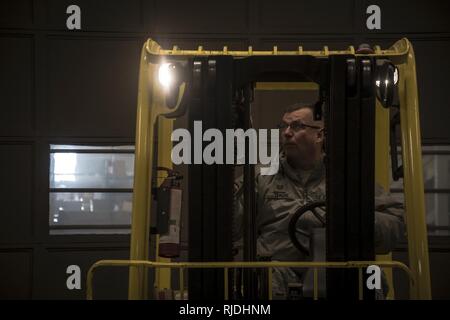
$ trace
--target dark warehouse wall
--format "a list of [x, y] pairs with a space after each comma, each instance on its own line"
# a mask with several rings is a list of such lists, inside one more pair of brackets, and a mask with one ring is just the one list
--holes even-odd
[[[276, 44], [280, 50], [297, 48], [300, 44], [306, 49], [319, 49], [326, 45], [331, 49], [342, 49], [365, 42], [385, 47], [406, 36], [412, 41], [416, 53], [420, 100], [423, 142], [429, 144], [450, 144], [448, 121], [450, 117], [450, 87], [447, 74], [450, 70], [450, 18], [450, 2], [444, 0], [414, 1], [408, 0], [386, 1], [362, 1], [354, 0], [332, 1], [285, 1], [231, 0], [223, 1], [94, 0], [0, 0], [0, 7], [0, 298], [37, 299], [80, 299], [85, 297], [85, 276], [82, 280], [82, 290], [67, 290], [66, 285], [66, 266], [74, 264], [79, 265], [84, 276], [90, 264], [102, 258], [129, 258], [129, 235], [81, 235], [61, 236], [49, 235], [49, 143], [118, 144], [134, 144], [138, 67], [142, 44], [149, 37], [156, 39], [163, 47], [169, 48], [175, 44], [182, 48], [220, 49], [226, 44], [229, 50], [245, 49], [250, 45], [256, 50], [270, 49]], [[430, 240], [433, 298], [450, 298], [450, 259], [450, 240], [444, 236]], [[127, 271], [106, 269], [99, 272], [95, 282], [96, 298], [127, 298]], [[366, 7], [377, 3], [382, 11], [381, 30], [366, 30]], [[66, 7], [76, 3], [81, 9], [81, 31], [71, 31], [66, 29]], [[404, 260], [408, 257], [406, 247], [402, 244], [393, 255]]]

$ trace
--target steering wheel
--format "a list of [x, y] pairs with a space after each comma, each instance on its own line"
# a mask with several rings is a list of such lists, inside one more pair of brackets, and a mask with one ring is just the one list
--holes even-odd
[[289, 223], [288, 230], [291, 241], [298, 250], [306, 255], [310, 255], [310, 250], [301, 244], [296, 235], [299, 234], [309, 238], [312, 236], [310, 234], [304, 231], [297, 229], [297, 223], [301, 216], [306, 212], [311, 211], [316, 218], [322, 223], [323, 227], [325, 227], [326, 223], [323, 217], [317, 212], [317, 208], [322, 208], [323, 211], [326, 206], [325, 201], [319, 201], [317, 202], [313, 202], [306, 205], [300, 207], [293, 215]]

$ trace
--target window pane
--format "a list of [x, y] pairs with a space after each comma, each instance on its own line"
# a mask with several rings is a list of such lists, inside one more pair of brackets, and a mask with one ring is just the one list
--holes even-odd
[[[428, 235], [449, 235], [450, 210], [450, 194], [444, 193], [425, 193], [425, 206], [426, 220], [428, 228]], [[404, 193], [396, 193], [393, 195], [397, 196], [400, 201], [404, 201]]]
[[82, 153], [56, 152], [50, 154], [50, 188], [127, 188], [131, 189], [133, 186], [134, 164], [134, 154], [122, 153]]
[[[450, 189], [450, 146], [423, 146], [422, 151], [424, 153], [422, 156], [423, 169], [424, 189]], [[399, 179], [398, 181], [392, 181], [391, 189], [403, 189], [403, 179]], [[400, 154], [398, 156], [398, 162], [400, 166], [402, 162]], [[437, 153], [435, 154], [429, 154], [431, 153]]]
[[103, 234], [115, 234], [113, 235], [122, 234], [130, 234], [130, 228], [113, 228], [115, 227], [107, 228], [88, 228], [82, 227], [84, 228], [51, 229], [50, 231], [50, 235], [73, 235], [75, 234], [80, 235], [82, 234], [89, 235], [96, 234], [94, 235]]
[[450, 189], [450, 155], [423, 155], [424, 178], [424, 182], [425, 188], [430, 189]]
[[92, 150], [125, 150], [134, 151], [134, 146], [130, 145], [116, 146], [96, 146], [76, 145], [53, 145], [53, 144], [49, 146], [51, 150]]
[[57, 228], [63, 226], [128, 226], [131, 222], [132, 193], [65, 193], [51, 192], [49, 197], [50, 203], [50, 211], [49, 220], [50, 228]]
[[450, 151], [450, 146], [446, 145], [426, 145], [422, 146], [422, 152], [425, 153], [445, 153]]
[[444, 227], [449, 226], [449, 221], [450, 211], [449, 202], [450, 194], [437, 194], [429, 193], [425, 195], [425, 202], [427, 218], [427, 225], [437, 227]]
[[447, 227], [440, 227], [428, 226], [428, 236], [450, 236], [450, 229]]

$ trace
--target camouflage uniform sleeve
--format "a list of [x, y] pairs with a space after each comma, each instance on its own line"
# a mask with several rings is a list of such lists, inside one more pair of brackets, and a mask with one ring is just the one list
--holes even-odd
[[383, 190], [380, 186], [376, 186], [375, 195], [375, 239], [375, 254], [385, 254], [391, 252], [396, 246], [399, 240], [403, 237], [405, 232], [404, 217], [404, 206], [401, 200], [383, 191]]

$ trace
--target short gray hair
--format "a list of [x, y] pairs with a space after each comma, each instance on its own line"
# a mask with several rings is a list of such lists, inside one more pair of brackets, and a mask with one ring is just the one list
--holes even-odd
[[297, 102], [285, 108], [284, 113], [290, 113], [298, 110], [305, 109], [310, 109], [313, 113], [314, 115], [315, 105], [315, 104], [301, 102]]

